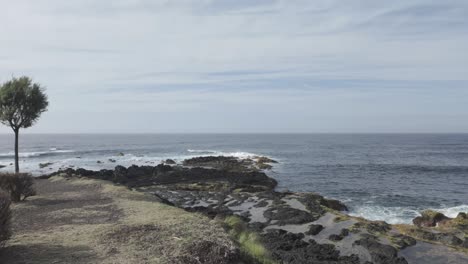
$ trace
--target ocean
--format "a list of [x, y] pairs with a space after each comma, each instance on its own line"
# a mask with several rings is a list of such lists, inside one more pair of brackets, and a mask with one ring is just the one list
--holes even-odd
[[[118, 165], [129, 166], [133, 164], [140, 165], [157, 164], [168, 157], [177, 161], [196, 156], [221, 155], [244, 158], [256, 155], [268, 156], [280, 162], [267, 174], [279, 181], [279, 190], [304, 191], [317, 192], [327, 197], [341, 200], [349, 206], [351, 215], [361, 216], [373, 220], [382, 220], [392, 223], [409, 223], [423, 209], [434, 209], [453, 217], [460, 211], [468, 212], [468, 134], [76, 134], [25, 134], [20, 136], [20, 167], [22, 171], [38, 175], [71, 166], [93, 169], [112, 168]], [[1, 134], [0, 139], [0, 165], [6, 166], [1, 171], [12, 171], [14, 138], [12, 134]], [[41, 169], [38, 164], [49, 162], [53, 164]], [[108, 159], [115, 159], [114, 163]]]

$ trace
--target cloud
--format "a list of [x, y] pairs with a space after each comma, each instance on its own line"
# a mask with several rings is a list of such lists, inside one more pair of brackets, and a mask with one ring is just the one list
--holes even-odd
[[[363, 118], [361, 125], [366, 126], [365, 112], [387, 115], [393, 111], [391, 104], [382, 102], [380, 97], [390, 91], [404, 97], [408, 94], [414, 106], [405, 108], [408, 112], [421, 114], [421, 95], [412, 91], [431, 92], [434, 101], [441, 101], [445, 90], [451, 91], [445, 95], [454, 100], [451, 105], [463, 105], [467, 102], [463, 92], [468, 80], [468, 54], [466, 50], [468, 42], [468, 2], [461, 0], [436, 1], [404, 0], [381, 2], [362, 0], [344, 3], [336, 0], [250, 0], [201, 0], [195, 1], [137, 0], [96, 1], [88, 0], [19, 0], [1, 2], [5, 11], [0, 21], [0, 81], [4, 81], [14, 75], [27, 74], [47, 86], [51, 101], [51, 111], [61, 111], [60, 115], [50, 112], [50, 122], [31, 131], [61, 131], [57, 124], [66, 124], [72, 129], [81, 129], [64, 121], [66, 115], [92, 119], [95, 125], [88, 130], [106, 131], [112, 129], [103, 115], [98, 118], [93, 113], [131, 112], [160, 113], [175, 113], [180, 117], [165, 122], [172, 130], [184, 130], [183, 113], [189, 111], [218, 116], [220, 121], [226, 116], [236, 116], [234, 109], [238, 109], [239, 119], [247, 119], [250, 113], [241, 109], [275, 108], [278, 116], [293, 115], [288, 109], [296, 109], [299, 117], [306, 119], [309, 111], [316, 113], [335, 112], [339, 123], [339, 114], [346, 115], [348, 107], [361, 108], [351, 99], [365, 95], [388, 108], [382, 109], [373, 104], [364, 104], [367, 108], [353, 114], [356, 119]], [[467, 114], [467, 110], [441, 105], [440, 115], [463, 116]], [[239, 130], [260, 131], [261, 127], [241, 123]], [[216, 118], [199, 121], [201, 128], [192, 128], [198, 131], [208, 127]], [[330, 109], [331, 98], [345, 98]], [[306, 100], [312, 101], [321, 108], [308, 109]], [[150, 131], [159, 131], [159, 125], [149, 126], [141, 123], [141, 127], [152, 127]], [[329, 122], [321, 121], [325, 127], [339, 128]], [[306, 131], [307, 127], [296, 125], [297, 130]], [[309, 125], [310, 131], [316, 131], [318, 125]], [[268, 119], [268, 127], [278, 129], [270, 124], [276, 121]], [[409, 121], [404, 121], [400, 128], [408, 127]], [[453, 124], [452, 129], [461, 129], [458, 124]], [[224, 109], [223, 105], [231, 105], [233, 109]], [[350, 125], [345, 131], [358, 129]], [[327, 106], [315, 101], [327, 101]]]

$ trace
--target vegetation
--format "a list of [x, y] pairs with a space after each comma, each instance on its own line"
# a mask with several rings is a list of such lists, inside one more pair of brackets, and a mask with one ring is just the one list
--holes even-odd
[[34, 187], [34, 181], [32, 177], [28, 174], [22, 173], [12, 174], [6, 173], [2, 173], [0, 176], [0, 189], [2, 189], [10, 195], [10, 197], [13, 202], [18, 202], [36, 194]]
[[15, 135], [15, 172], [19, 174], [19, 149], [18, 145], [19, 137], [19, 130], [22, 128], [27, 128], [32, 126], [38, 120], [42, 113], [46, 111], [48, 106], [48, 100], [43, 88], [38, 83], [32, 83], [32, 80], [28, 77], [24, 76], [22, 77], [13, 79], [4, 83], [0, 88], [0, 122], [5, 125], [11, 127]]
[[245, 258], [255, 263], [266, 264], [273, 264], [277, 263], [271, 257], [268, 251], [262, 244], [259, 237], [256, 233], [249, 231], [246, 224], [243, 220], [236, 216], [230, 216], [224, 219], [224, 223], [230, 234], [232, 238], [238, 242], [241, 249], [241, 252]]
[[187, 264], [208, 263], [217, 264], [238, 263], [230, 260], [239, 255], [238, 249], [229, 236], [217, 222], [197, 213], [192, 213], [160, 203], [156, 197], [150, 194], [130, 190], [125, 187], [98, 180], [73, 178], [63, 178], [57, 176], [46, 180], [42, 179], [35, 180], [38, 195], [22, 203], [15, 204], [12, 208], [14, 217], [13, 225], [15, 232], [4, 249], [0, 251], [0, 262], [11, 264], [27, 263], [32, 264], [67, 263], [73, 264], [84, 263], [120, 264], [133, 263], [152, 263], [159, 264], [182, 263]]
[[10, 227], [11, 212], [10, 209], [10, 200], [7, 194], [0, 192], [0, 247], [3, 246], [4, 242], [9, 239], [11, 234]]

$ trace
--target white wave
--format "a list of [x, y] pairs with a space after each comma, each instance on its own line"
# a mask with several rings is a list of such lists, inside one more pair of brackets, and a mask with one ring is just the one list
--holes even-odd
[[[76, 151], [72, 150], [60, 150], [51, 148], [49, 151], [28, 152], [20, 152], [19, 155], [20, 158], [24, 158], [37, 157], [49, 155], [54, 154], [68, 153], [72, 153]], [[14, 152], [9, 152], [7, 153], [0, 153], [0, 157], [5, 158], [15, 157], [14, 156]]]
[[200, 150], [188, 149], [187, 151], [191, 153], [217, 153], [217, 151], [213, 150]]
[[419, 215], [419, 211], [404, 207], [392, 207], [374, 206], [366, 205], [364, 206], [360, 206], [355, 208], [351, 210], [350, 214], [351, 216], [362, 217], [374, 221], [384, 221], [391, 224], [410, 224], [415, 217]]
[[468, 205], [459, 205], [461, 206], [447, 207], [449, 208], [435, 209], [431, 209], [433, 210], [442, 213], [447, 216], [451, 218], [455, 218], [458, 214], [458, 213], [463, 212], [467, 213], [468, 211]]
[[[241, 159], [254, 158], [259, 156], [263, 156], [264, 155], [245, 152], [240, 151], [236, 152], [228, 152], [212, 150], [200, 150], [188, 149], [187, 152], [192, 153], [197, 153], [196, 157], [197, 156], [204, 156], [208, 155], [213, 156], [218, 156], [235, 157]], [[194, 157], [196, 156], [191, 156]]]
[[[376, 221], [385, 221], [391, 224], [411, 224], [413, 219], [418, 216], [420, 216], [420, 212], [424, 211], [424, 209], [420, 210], [417, 210], [405, 207], [388, 207], [367, 205], [363, 205], [352, 209], [349, 215], [356, 216], [366, 218], [366, 219]], [[461, 212], [468, 212], [468, 205], [462, 205], [458, 206], [444, 208], [426, 208], [428, 209], [443, 213], [445, 215], [451, 218], [455, 217]]]

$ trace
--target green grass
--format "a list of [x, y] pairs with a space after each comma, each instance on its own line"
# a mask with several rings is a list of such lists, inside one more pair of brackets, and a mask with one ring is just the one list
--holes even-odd
[[262, 244], [259, 237], [256, 233], [249, 231], [246, 224], [243, 220], [236, 216], [230, 216], [224, 219], [225, 226], [227, 227], [232, 238], [237, 241], [241, 249], [242, 254], [247, 258], [251, 260], [255, 263], [266, 264], [276, 264], [277, 262], [271, 259], [271, 256], [269, 252]]

